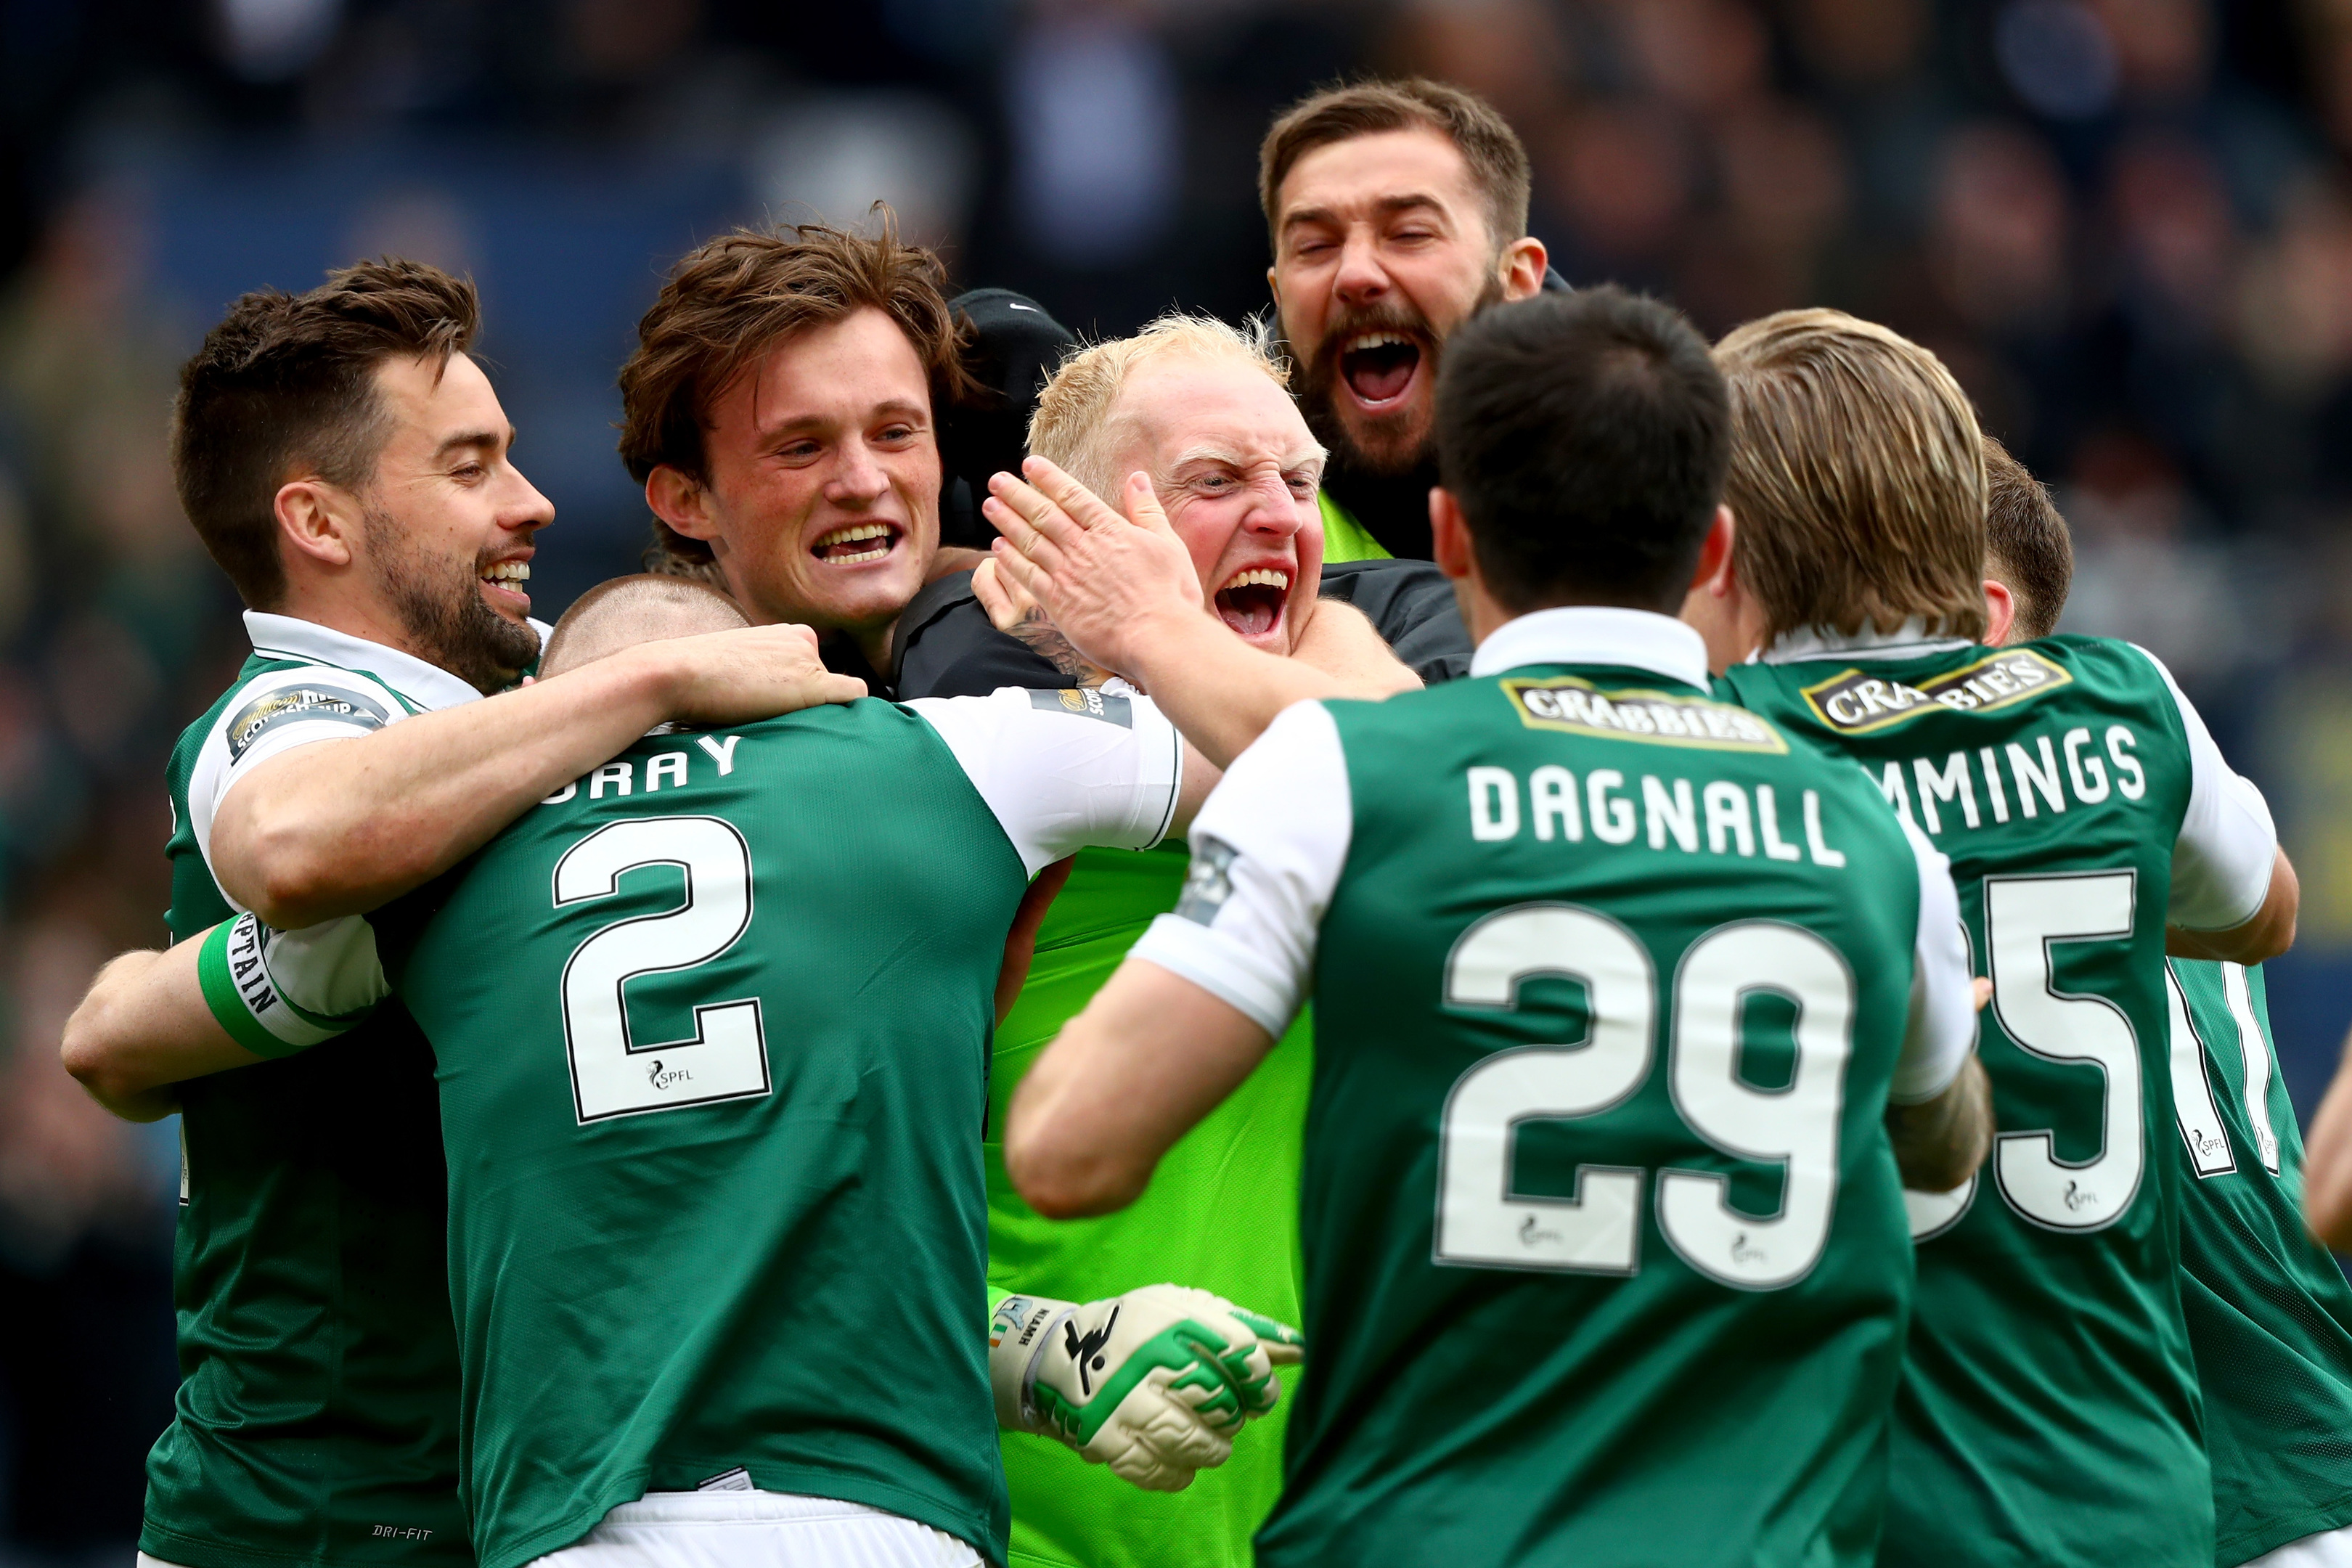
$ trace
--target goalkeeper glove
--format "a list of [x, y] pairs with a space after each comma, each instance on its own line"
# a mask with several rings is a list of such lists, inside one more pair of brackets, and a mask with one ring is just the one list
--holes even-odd
[[999, 1302], [991, 1321], [990, 1374], [1001, 1427], [1059, 1438], [1090, 1463], [1106, 1463], [1115, 1474], [1147, 1490], [1175, 1491], [1189, 1486], [1196, 1470], [1223, 1463], [1234, 1436], [1247, 1421], [1272, 1409], [1279, 1395], [1272, 1366], [1303, 1360], [1303, 1340], [1297, 1331], [1200, 1289], [1160, 1284], [1085, 1304], [1014, 1294]]

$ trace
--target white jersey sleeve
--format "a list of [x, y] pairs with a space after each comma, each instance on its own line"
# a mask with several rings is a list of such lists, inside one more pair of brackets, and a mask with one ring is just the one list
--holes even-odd
[[260, 763], [310, 742], [365, 736], [407, 716], [408, 709], [389, 689], [370, 676], [330, 666], [318, 665], [267, 672], [247, 681], [229, 699], [204, 742], [188, 781], [188, 805], [192, 836], [210, 868], [210, 831], [227, 792]]
[[[355, 994], [357, 968], [374, 970], [373, 931], [362, 916], [347, 916], [292, 933], [276, 933], [258, 924], [223, 887], [221, 895], [240, 916], [216, 931], [200, 953], [199, 971], [207, 1002], [215, 1017], [241, 1045], [265, 1058], [283, 1056], [325, 1040], [355, 1026], [385, 993], [379, 969], [365, 997]], [[218, 887], [209, 843], [213, 826], [230, 789], [261, 762], [317, 742], [362, 737], [406, 717], [409, 710], [385, 685], [369, 675], [323, 664], [266, 672], [243, 684], [228, 700], [204, 742], [189, 777], [188, 805], [191, 836]], [[305, 984], [314, 984], [323, 1005], [309, 1007], [295, 999]], [[273, 967], [285, 969], [297, 984], [292, 994], [272, 975]]]
[[2201, 719], [2162, 662], [2146, 649], [2132, 646], [2158, 669], [2176, 702], [2187, 737], [2191, 766], [2190, 799], [2174, 848], [2167, 923], [2195, 931], [2223, 931], [2253, 918], [2266, 900], [2278, 846], [2276, 829], [2267, 804], [2257, 786], [2230, 768]]
[[1897, 1103], [1916, 1103], [1935, 1098], [1949, 1087], [1977, 1047], [1978, 1026], [1966, 935], [1948, 859], [1908, 818], [1899, 818], [1915, 856], [1920, 888], [1914, 972], [1905, 1039], [1890, 1088], [1890, 1098]]
[[1174, 728], [1148, 698], [1130, 693], [1003, 688], [986, 697], [918, 699], [903, 704], [938, 731], [1019, 853], [1029, 875], [1084, 847], [1149, 848], [1164, 837], [1176, 808], [1182, 773], [1182, 743]]
[[1278, 1038], [1302, 1006], [1310, 988], [1321, 926], [1348, 856], [1354, 820], [1349, 779], [1337, 728], [1323, 704], [1306, 700], [1286, 709], [1253, 744], [1238, 756], [1205, 802], [1191, 830], [1192, 868], [1177, 910], [1159, 917], [1131, 950], [1130, 956], [1147, 960], [1211, 992]]
[[199, 985], [213, 1016], [243, 1047], [266, 1058], [284, 1057], [334, 1037], [359, 1025], [389, 993], [371, 924], [364, 916], [350, 916], [289, 932], [276, 932], [247, 911], [215, 928], [205, 938], [198, 958]]

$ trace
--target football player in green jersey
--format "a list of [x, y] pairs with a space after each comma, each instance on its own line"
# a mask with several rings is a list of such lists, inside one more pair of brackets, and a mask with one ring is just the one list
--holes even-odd
[[[373, 942], [329, 947], [269, 934], [247, 917], [215, 930], [193, 965], [176, 950], [157, 966], [241, 1042], [266, 1043], [268, 1011], [290, 1006], [322, 1033], [350, 1025], [394, 977], [437, 1056], [451, 1172], [453, 1291], [467, 1372], [467, 1501], [482, 1561], [504, 1568], [569, 1548], [583, 1562], [759, 1561], [917, 1563], [1002, 1560], [1004, 1522], [988, 1363], [1012, 1361], [1018, 1416], [1146, 1481], [1222, 1458], [1230, 1431], [1270, 1404], [1286, 1331], [1201, 1291], [1153, 1287], [1076, 1310], [999, 1315], [999, 1356], [980, 1343], [984, 1207], [976, 1142], [985, 1087], [982, 1042], [1006, 925], [1031, 873], [1083, 842], [1145, 845], [1180, 818], [1181, 744], [1147, 700], [1118, 693], [1003, 691], [992, 698], [852, 707], [845, 726], [768, 724], [723, 734], [657, 734], [556, 793], [447, 882], [372, 917]], [[809, 801], [887, 798], [889, 811], [808, 809]], [[478, 931], [501, 932], [501, 964], [480, 965]], [[184, 1029], [167, 1011], [147, 1020], [154, 1034]], [[1279, 693], [1244, 700], [1268, 716]]]
[[[999, 1285], [1084, 1300], [1172, 1277], [1293, 1322], [1300, 1310], [1297, 1177], [1309, 1052], [1304, 1026], [1295, 1028], [1250, 1085], [1163, 1160], [1149, 1194], [1128, 1212], [1076, 1226], [1043, 1220], [1005, 1180], [999, 1142], [1008, 1100], [1041, 1050], [1099, 988], [1152, 919], [1174, 908], [1189, 860], [1181, 844], [1139, 855], [1085, 850], [1043, 924], [1028, 983], [996, 1034], [990, 1084], [990, 1272]], [[1314, 500], [1320, 451], [1285, 390], [1281, 370], [1254, 339], [1212, 319], [1167, 316], [1135, 336], [1097, 344], [1067, 361], [1039, 395], [1029, 447], [1083, 483], [1108, 491], [1130, 470], [1151, 472], [1193, 569], [1192, 605], [1212, 614], [1235, 644], [1288, 657], [1299, 648], [1305, 610], [1314, 605], [1322, 540]], [[1121, 1485], [1055, 1447], [1008, 1437], [1003, 1450], [1013, 1509], [1012, 1559], [1016, 1568], [1247, 1568], [1250, 1538], [1280, 1490], [1280, 1431], [1286, 1404], [1226, 1462], [1178, 1496], [1150, 1495]], [[1377, 648], [1337, 693], [1373, 696], [1419, 684]], [[991, 563], [974, 574], [974, 586], [1009, 626], [1015, 605], [1001, 597]], [[1108, 691], [1126, 689], [1091, 669], [1085, 679]]]
[[[185, 733], [171, 762], [173, 936], [185, 938], [248, 906], [301, 923], [362, 906], [335, 902], [354, 888], [380, 900], [446, 867], [553, 785], [664, 718], [751, 718], [856, 689], [821, 670], [805, 631], [735, 632], [718, 648], [650, 650], [583, 677], [480, 700], [537, 659], [540, 638], [520, 584], [551, 508], [511, 463], [511, 428], [468, 348], [478, 321], [472, 285], [418, 264], [383, 260], [341, 270], [304, 296], [263, 292], [240, 300], [183, 371], [171, 455], [184, 510], [245, 600], [254, 653], [229, 690]], [[163, 1089], [191, 1073], [257, 1060], [234, 1046], [173, 1064], [134, 1030], [103, 1043], [69, 1030], [67, 1062], [113, 1109], [145, 1119], [182, 1112], [184, 1193], [173, 1260], [181, 1392], [150, 1460], [142, 1554], [197, 1568], [468, 1563], [471, 1556], [457, 1490], [457, 1358], [447, 1309], [440, 1150], [424, 1044], [395, 1010], [335, 1049]], [[124, 982], [155, 955], [131, 955], [111, 973]], [[305, 935], [331, 942], [352, 928], [330, 923]]]
[[2209, 1568], [2215, 1557], [2212, 1491], [2179, 1271], [2181, 1204], [2164, 953], [2259, 962], [2292, 942], [2296, 889], [2259, 792], [2228, 768], [2191, 706], [2152, 657], [2125, 643], [2073, 637], [1986, 648], [1985, 458], [1969, 402], [1934, 355], [1882, 327], [1818, 310], [1780, 314], [1738, 329], [1716, 350], [1731, 388], [1735, 434], [1727, 500], [1739, 522], [1734, 554], [1685, 612], [1711, 625], [1727, 693], [1767, 720], [1857, 758], [1887, 798], [1951, 856], [1971, 941], [1995, 987], [1981, 1053], [1993, 1087], [1999, 1139], [1979, 1179], [1954, 1194], [1910, 1199], [1920, 1279], [1896, 1413], [1883, 1564], [2139, 1563]]
[[[1605, 289], [1500, 306], [1455, 334], [1437, 405], [1445, 489], [1432, 500], [1435, 543], [1481, 647], [1470, 679], [1379, 703], [1299, 703], [1234, 762], [1196, 825], [1187, 894], [1037, 1064], [1014, 1099], [1006, 1150], [1013, 1179], [1043, 1213], [1099, 1214], [1134, 1199], [1160, 1155], [1259, 1066], [1314, 985], [1315, 1047], [1301, 1196], [1310, 1335], [1320, 1335], [1289, 1426], [1284, 1496], [1256, 1540], [1260, 1563], [1868, 1563], [1874, 1547], [1910, 1274], [1898, 1168], [1932, 1185], [1966, 1181], [1988, 1135], [1956, 899], [1939, 857], [1848, 766], [1706, 695], [1704, 644], [1667, 613], [1731, 539], [1717, 500], [1727, 434], [1722, 384], [1688, 324], [1657, 303]], [[1159, 537], [1139, 481], [1123, 498], [1143, 524], [1037, 513], [999, 554], [1082, 649], [1136, 674], [1169, 705], [1219, 653], [1145, 558]]]
[[[2352, 1284], [2305, 1229], [2297, 1199], [2305, 1162], [2294, 1115], [2270, 1043], [2263, 971], [2221, 962], [2169, 959], [2169, 1060], [2183, 1155], [2188, 1163], [2181, 1213], [2182, 1303], [2200, 1383], [2215, 1501], [2216, 1568], [2323, 1568], [2352, 1563]], [[1990, 646], [2051, 637], [2070, 589], [2074, 558], [2065, 524], [2040, 484], [1989, 437], [1986, 586], [2009, 595], [2007, 615], [1989, 605]]]

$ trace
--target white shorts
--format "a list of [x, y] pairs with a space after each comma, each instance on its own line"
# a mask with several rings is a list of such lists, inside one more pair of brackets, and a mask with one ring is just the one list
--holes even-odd
[[142, 1552], [136, 1553], [136, 1568], [180, 1568], [180, 1565], [156, 1559]]
[[982, 1561], [973, 1548], [936, 1529], [864, 1505], [814, 1497], [752, 1490], [658, 1492], [614, 1508], [579, 1542], [535, 1560], [530, 1568], [974, 1568]]
[[2306, 1536], [2284, 1544], [2244, 1564], [2242, 1568], [2352, 1568], [2352, 1525]]

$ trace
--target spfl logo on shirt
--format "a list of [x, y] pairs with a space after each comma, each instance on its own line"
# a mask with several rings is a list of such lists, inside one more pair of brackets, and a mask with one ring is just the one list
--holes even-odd
[[312, 720], [334, 721], [368, 731], [382, 728], [389, 717], [384, 708], [373, 700], [345, 688], [319, 685], [287, 687], [256, 698], [238, 711], [225, 729], [232, 762], [237, 758], [266, 732], [280, 725]]
[[1066, 712], [1077, 716], [1089, 717], [1126, 728], [1132, 728], [1131, 701], [1124, 696], [1106, 696], [1096, 689], [1073, 688], [1055, 690], [1033, 689], [1030, 694], [1034, 709]]
[[1913, 685], [1855, 668], [1802, 689], [1801, 693], [1819, 721], [1837, 734], [1852, 735], [1883, 731], [1929, 712], [1988, 713], [2038, 697], [2072, 682], [2073, 677], [2062, 665], [2030, 648], [2001, 652]]

